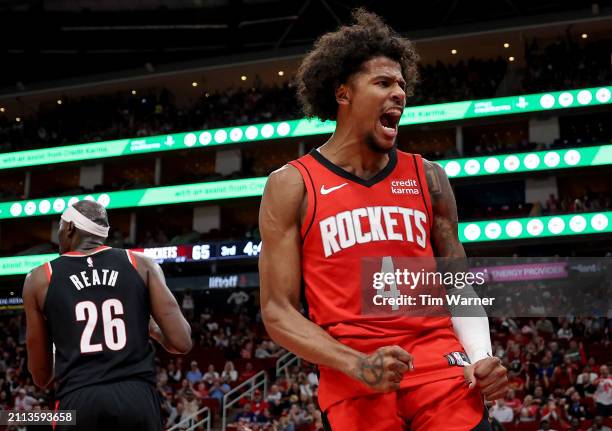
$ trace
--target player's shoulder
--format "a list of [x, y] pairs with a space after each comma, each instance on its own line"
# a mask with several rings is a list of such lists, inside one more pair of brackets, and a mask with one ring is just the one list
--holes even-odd
[[152, 267], [158, 264], [151, 258], [143, 253], [143, 252], [126, 249], [124, 249], [126, 253], [136, 260], [139, 265], [137, 265], [137, 267], [140, 265], [144, 265], [148, 267]]
[[46, 262], [37, 266], [30, 270], [26, 276], [26, 281], [34, 282], [38, 282], [42, 281], [47, 278], [47, 274], [49, 271], [49, 266], [50, 262]]
[[288, 163], [270, 174], [266, 186], [266, 191], [271, 192], [282, 192], [290, 195], [293, 193], [298, 193], [303, 195], [305, 188], [304, 180], [299, 170], [292, 163]]
[[277, 169], [270, 174], [270, 178], [274, 177], [275, 178], [289, 179], [294, 178], [294, 179], [301, 178], [301, 175], [298, 168], [294, 164], [300, 160], [296, 159], [287, 163], [278, 169]]
[[416, 158], [421, 158], [424, 169], [429, 170], [435, 170], [442, 169], [440, 165], [436, 162], [429, 160], [421, 155], [417, 153], [413, 153], [407, 152], [397, 149], [395, 151], [398, 159], [407, 159], [412, 160]]
[[306, 198], [306, 187], [303, 179], [298, 169], [290, 164], [287, 164], [270, 174], [264, 192], [260, 208], [260, 229], [266, 230], [269, 226], [290, 226], [295, 223]]
[[437, 175], [446, 176], [446, 173], [440, 164], [434, 161], [431, 161], [425, 158], [426, 157], [421, 157], [423, 162], [423, 167], [426, 173], [427, 172], [431, 172], [437, 174]]
[[38, 299], [46, 289], [48, 287], [51, 275], [50, 271], [50, 267], [48, 263], [44, 263], [32, 269], [26, 276], [24, 281], [22, 295], [24, 302], [32, 299], [35, 303], [39, 303]]

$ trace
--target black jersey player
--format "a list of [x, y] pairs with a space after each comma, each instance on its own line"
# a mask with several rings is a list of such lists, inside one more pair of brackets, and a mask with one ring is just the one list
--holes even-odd
[[[149, 258], [131, 251], [104, 246], [109, 227], [106, 210], [96, 202], [84, 200], [76, 203], [62, 214], [58, 232], [61, 257], [34, 269], [26, 278], [23, 291], [29, 369], [37, 386], [45, 387], [55, 378], [58, 383], [56, 410], [76, 410], [76, 425], [65, 428], [72, 430], [161, 430], [160, 406], [155, 387], [154, 348], [149, 338], [153, 338], [171, 353], [184, 354], [190, 351], [192, 345], [190, 329], [165, 281], [161, 268]], [[63, 429], [60, 423], [56, 429]]]

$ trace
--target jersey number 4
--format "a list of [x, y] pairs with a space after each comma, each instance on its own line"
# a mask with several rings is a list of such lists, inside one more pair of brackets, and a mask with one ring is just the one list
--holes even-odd
[[[105, 345], [111, 350], [116, 351], [123, 349], [126, 344], [126, 330], [124, 320], [115, 316], [124, 314], [122, 302], [117, 299], [108, 299], [102, 303], [101, 309], [104, 338]], [[100, 352], [104, 349], [101, 343], [92, 344], [91, 339], [97, 324], [98, 318], [98, 311], [95, 303], [91, 301], [83, 301], [76, 304], [75, 311], [77, 321], [87, 321], [82, 334], [80, 342], [80, 347], [81, 353], [91, 353]]]
[[[395, 280], [391, 284], [385, 284], [381, 289], [377, 289], [377, 294], [381, 295], [384, 298], [393, 298], [397, 299], [401, 296], [401, 292], [397, 287]], [[387, 273], [394, 274], [395, 271], [393, 261], [390, 256], [382, 257], [381, 269], [381, 273], [385, 274]], [[399, 310], [399, 305], [394, 302], [391, 306], [392, 310], [395, 311]], [[387, 285], [389, 286], [389, 290], [384, 289]]]

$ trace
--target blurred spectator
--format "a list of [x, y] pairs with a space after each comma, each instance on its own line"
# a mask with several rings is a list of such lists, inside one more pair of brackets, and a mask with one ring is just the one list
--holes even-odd
[[252, 411], [256, 414], [260, 414], [269, 409], [270, 407], [269, 403], [263, 399], [261, 390], [258, 389], [253, 392], [253, 399], [251, 405]]
[[584, 368], [582, 373], [577, 376], [576, 387], [582, 395], [588, 394], [592, 395], [598, 387], [595, 384], [598, 376], [597, 373], [592, 372], [590, 365], [587, 364]]
[[250, 403], [246, 403], [242, 408], [242, 410], [236, 417], [236, 421], [239, 422], [245, 422], [249, 423], [254, 422], [256, 421], [257, 415], [252, 411], [252, 407]]
[[186, 379], [192, 384], [193, 384], [201, 380], [202, 380], [202, 374], [198, 367], [198, 365], [197, 361], [192, 361], [190, 365], [190, 371], [188, 371], [186, 375]]
[[523, 401], [523, 405], [520, 412], [519, 422], [535, 422], [539, 412], [539, 408], [538, 404], [534, 400], [533, 395], [526, 395]]
[[582, 398], [578, 392], [573, 392], [570, 397], [570, 402], [567, 406], [567, 414], [569, 418], [586, 419], [588, 415], [588, 407], [582, 402]]
[[252, 341], [247, 341], [241, 350], [240, 355], [242, 359], [251, 359], [253, 356], [253, 345]]
[[612, 416], [612, 379], [609, 374], [609, 370], [607, 365], [602, 365], [600, 368], [600, 375], [594, 382], [597, 388], [593, 396], [594, 401], [596, 402], [597, 414], [604, 417], [608, 417]]
[[247, 362], [244, 370], [240, 375], [240, 380], [243, 381], [247, 380], [255, 376], [256, 372], [253, 367], [253, 365], [251, 362]]
[[513, 418], [517, 416], [520, 413], [520, 409], [522, 405], [521, 401], [517, 396], [516, 398], [516, 393], [514, 389], [508, 389], [507, 393], [503, 400], [504, 404], [509, 408], [512, 409], [513, 414]]
[[593, 425], [587, 430], [590, 431], [612, 431], [612, 429], [604, 424], [603, 419], [604, 421], [604, 416], [596, 416]]
[[514, 418], [514, 414], [513, 409], [506, 405], [504, 399], [498, 399], [491, 410], [491, 415], [498, 421], [502, 424], [509, 423], [513, 422]]
[[541, 409], [541, 415], [542, 421], [545, 421], [557, 423], [561, 420], [561, 410], [554, 399], [552, 399], [547, 401], [546, 405]]
[[196, 396], [201, 399], [207, 398], [209, 397], [209, 393], [206, 387], [206, 385], [203, 381], [199, 381], [196, 385], [193, 391]]
[[167, 371], [168, 379], [170, 383], [175, 384], [179, 383], [182, 379], [182, 371], [176, 367], [175, 363], [171, 360], [167, 367]]
[[176, 425], [180, 422], [183, 416], [184, 408], [183, 404], [180, 401], [176, 403], [176, 406], [173, 406], [169, 400], [165, 400], [167, 401], [163, 404], [163, 409], [168, 415], [166, 422], [166, 427], [170, 428], [171, 426]]
[[14, 404], [14, 410], [23, 410], [28, 411], [33, 409], [33, 407], [39, 405], [39, 401], [35, 398], [30, 395], [28, 395], [26, 389], [18, 389]]
[[563, 339], [570, 340], [573, 336], [572, 330], [569, 326], [569, 322], [564, 322], [562, 327], [557, 331], [557, 336], [559, 339]]
[[221, 402], [225, 394], [231, 390], [230, 386], [226, 383], [224, 383], [220, 378], [216, 378], [213, 383], [209, 390], [210, 397], [217, 399]]
[[558, 431], [550, 427], [550, 423], [548, 420], [544, 419], [545, 420], [542, 420], [540, 424], [540, 429], [537, 431]]
[[182, 306], [183, 313], [188, 320], [192, 320], [194, 316], [194, 303], [193, 298], [189, 289], [187, 289], [183, 295]]
[[183, 405], [183, 413], [182, 411], [181, 421], [189, 419], [194, 417], [195, 413], [199, 410], [199, 400], [191, 389], [188, 389], [185, 393], [184, 397], [182, 397], [180, 401]]
[[238, 373], [236, 370], [232, 361], [226, 361], [224, 368], [221, 375], [222, 380], [227, 383], [231, 384], [235, 383], [238, 379]]
[[207, 384], [212, 385], [214, 381], [219, 379], [219, 373], [215, 371], [215, 368], [213, 364], [209, 364], [207, 372], [206, 372], [202, 378]]
[[580, 348], [576, 340], [570, 340], [568, 349], [566, 350], [565, 357], [571, 361], [575, 362], [579, 362], [581, 358], [581, 355]]

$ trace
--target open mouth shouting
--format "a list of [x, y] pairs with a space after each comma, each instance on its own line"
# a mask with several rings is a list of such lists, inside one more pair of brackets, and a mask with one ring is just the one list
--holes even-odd
[[396, 137], [398, 132], [398, 125], [403, 111], [398, 108], [392, 108], [382, 114], [379, 119], [380, 126], [385, 137], [392, 139]]

